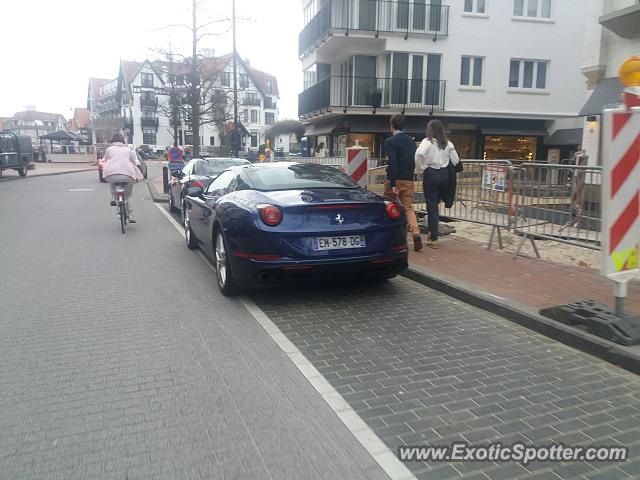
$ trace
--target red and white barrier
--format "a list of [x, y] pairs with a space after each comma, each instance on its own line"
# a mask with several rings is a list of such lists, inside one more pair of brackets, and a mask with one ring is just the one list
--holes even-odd
[[640, 272], [639, 254], [640, 250], [640, 110], [638, 97], [625, 94], [625, 106], [604, 110], [603, 115], [603, 194], [602, 253], [601, 274], [624, 285], [621, 296], [626, 296], [626, 282]]
[[368, 182], [368, 169], [369, 149], [356, 146], [347, 149], [347, 174], [363, 188], [367, 188]]

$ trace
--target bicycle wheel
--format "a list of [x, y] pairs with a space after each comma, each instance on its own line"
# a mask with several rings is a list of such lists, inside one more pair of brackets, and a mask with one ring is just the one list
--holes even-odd
[[126, 233], [125, 232], [126, 218], [126, 210], [125, 203], [121, 201], [120, 203], [119, 201], [119, 213], [121, 228], [122, 234]]

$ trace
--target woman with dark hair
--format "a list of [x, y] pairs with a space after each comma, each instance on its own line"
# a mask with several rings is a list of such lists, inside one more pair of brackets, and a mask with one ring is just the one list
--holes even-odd
[[111, 205], [116, 207], [115, 195], [116, 183], [127, 183], [125, 192], [129, 209], [129, 223], [136, 223], [131, 205], [133, 184], [144, 178], [139, 169], [140, 163], [137, 158], [136, 153], [125, 144], [125, 139], [122, 133], [116, 131], [111, 138], [111, 145], [105, 150], [103, 160], [104, 158], [103, 176], [109, 182], [111, 189]]
[[438, 237], [439, 215], [438, 209], [440, 200], [450, 188], [449, 169], [449, 164], [457, 165], [460, 160], [455, 148], [446, 136], [442, 122], [438, 120], [432, 120], [427, 125], [426, 137], [416, 151], [415, 157], [417, 173], [423, 172], [423, 188], [427, 207], [429, 238], [425, 244], [431, 248], [439, 248]]

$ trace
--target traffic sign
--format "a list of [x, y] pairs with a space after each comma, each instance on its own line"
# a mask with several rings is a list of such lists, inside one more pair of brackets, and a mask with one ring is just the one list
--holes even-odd
[[169, 162], [182, 162], [183, 160], [183, 153], [181, 148], [177, 147], [172, 147], [168, 149], [167, 153]]

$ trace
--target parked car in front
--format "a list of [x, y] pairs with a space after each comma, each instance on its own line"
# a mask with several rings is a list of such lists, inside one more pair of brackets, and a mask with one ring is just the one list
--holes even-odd
[[170, 210], [174, 212], [182, 212], [184, 208], [184, 198], [188, 189], [193, 186], [206, 189], [213, 180], [215, 178], [229, 167], [250, 164], [248, 160], [236, 158], [198, 157], [188, 162], [181, 171], [176, 171], [172, 172], [172, 178], [169, 183], [169, 196]]
[[206, 188], [190, 186], [185, 197], [184, 228], [187, 247], [191, 249], [199, 248], [215, 263], [218, 287], [224, 295], [231, 295], [242, 287], [279, 284], [286, 281], [330, 275], [370, 274], [387, 279], [407, 269], [408, 261], [406, 213], [399, 204], [360, 187], [348, 176], [337, 169], [327, 166], [286, 162], [275, 162], [228, 168]]

